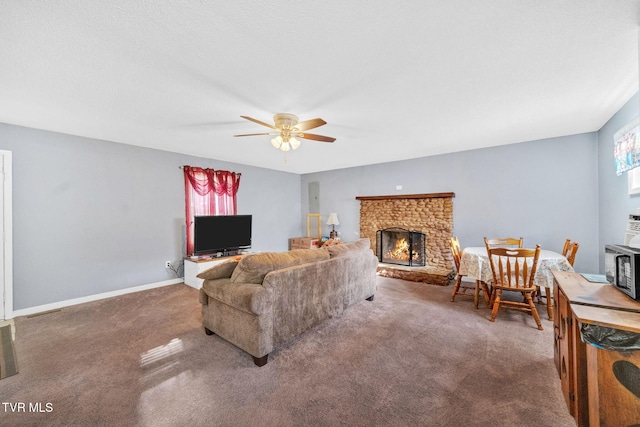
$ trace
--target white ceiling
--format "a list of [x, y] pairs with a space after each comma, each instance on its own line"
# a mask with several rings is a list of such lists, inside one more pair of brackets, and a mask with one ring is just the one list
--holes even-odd
[[[638, 29], [640, 25], [640, 0], [516, 0], [312, 1], [80, 0], [54, 1], [28, 0], [0, 0], [0, 122], [136, 145], [296, 173], [306, 173], [404, 159], [598, 130], [638, 89]], [[303, 120], [320, 117], [329, 123], [311, 132], [338, 138], [334, 144], [303, 140], [301, 148], [285, 155], [272, 147], [267, 136], [234, 138], [233, 134], [269, 131], [238, 116], [247, 115], [268, 123], [277, 112], [295, 113]]]

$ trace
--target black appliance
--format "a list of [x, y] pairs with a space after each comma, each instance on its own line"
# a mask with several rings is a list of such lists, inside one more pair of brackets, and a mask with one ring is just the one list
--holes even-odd
[[609, 244], [605, 246], [605, 273], [607, 280], [617, 288], [635, 300], [640, 300], [640, 248], [636, 248], [623, 245], [615, 245]]

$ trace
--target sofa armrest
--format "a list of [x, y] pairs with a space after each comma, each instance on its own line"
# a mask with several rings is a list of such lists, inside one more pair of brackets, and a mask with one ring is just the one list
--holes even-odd
[[208, 280], [212, 280], [224, 278], [230, 278], [238, 264], [241, 259], [239, 256], [234, 259], [230, 260], [217, 264], [210, 268], [198, 274], [196, 277], [201, 279]]
[[205, 280], [201, 289], [204, 294], [227, 305], [251, 314], [261, 315], [270, 313], [272, 309], [272, 300], [271, 293], [265, 289], [262, 285], [249, 283], [232, 283], [229, 278], [212, 280]]

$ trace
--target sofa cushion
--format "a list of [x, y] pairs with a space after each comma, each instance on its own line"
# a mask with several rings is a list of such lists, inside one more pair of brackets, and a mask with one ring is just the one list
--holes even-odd
[[219, 263], [208, 269], [199, 273], [196, 277], [206, 280], [208, 279], [212, 280], [222, 278], [230, 278], [233, 272], [241, 259], [241, 257], [237, 257], [237, 258]]
[[346, 256], [354, 252], [358, 252], [366, 250], [370, 250], [370, 238], [362, 238], [357, 241], [343, 244], [339, 245], [335, 245], [327, 247], [326, 250], [330, 255], [331, 258]]
[[202, 289], [207, 296], [240, 310], [253, 314], [262, 315], [270, 312], [272, 308], [272, 303], [270, 293], [262, 285], [247, 283], [231, 283], [229, 278], [225, 278], [214, 280], [204, 280]]
[[287, 267], [330, 259], [329, 252], [315, 249], [296, 249], [286, 252], [266, 252], [248, 255], [241, 260], [231, 275], [231, 283], [250, 283], [261, 284], [266, 274], [272, 271], [278, 270]]

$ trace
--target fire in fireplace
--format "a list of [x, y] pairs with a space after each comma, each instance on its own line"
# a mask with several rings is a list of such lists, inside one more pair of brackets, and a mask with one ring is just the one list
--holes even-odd
[[426, 266], [426, 261], [425, 234], [419, 232], [411, 231], [401, 228], [394, 227], [376, 231], [376, 252], [380, 262], [410, 266]]

